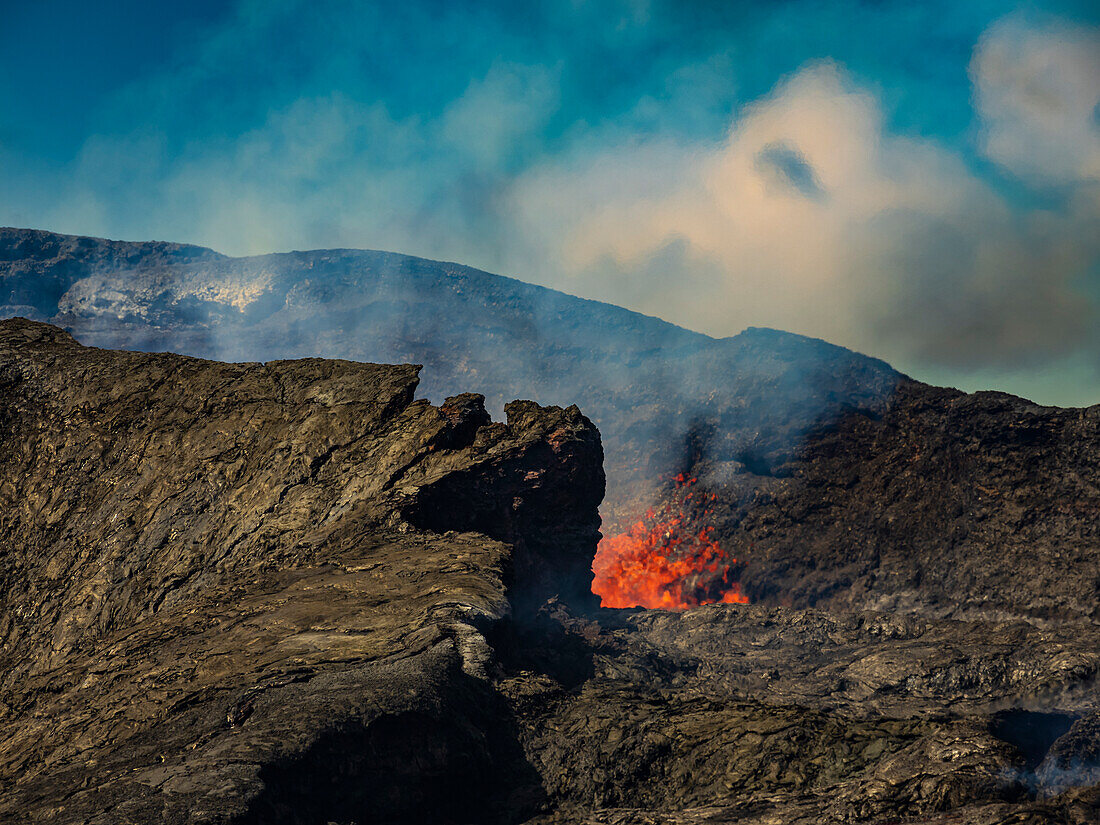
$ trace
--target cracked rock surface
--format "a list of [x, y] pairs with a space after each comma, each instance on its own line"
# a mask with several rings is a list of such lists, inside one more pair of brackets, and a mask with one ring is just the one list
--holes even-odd
[[816, 339], [756, 327], [717, 340], [634, 312], [453, 264], [367, 250], [323, 250], [233, 259], [202, 248], [156, 242], [130, 243], [0, 227], [0, 315], [25, 315], [65, 326], [84, 344], [166, 350], [225, 360], [263, 360], [311, 355], [426, 364], [421, 391], [436, 401], [468, 391], [485, 394], [490, 411], [518, 396], [554, 404], [578, 404], [601, 430], [609, 493], [602, 506], [607, 533], [620, 532], [676, 494], [666, 482], [680, 472], [699, 479], [696, 492], [717, 496], [712, 512], [698, 520], [739, 567], [740, 585], [755, 603], [835, 610], [876, 610], [965, 619], [1055, 621], [1100, 618], [1100, 407], [1073, 410], [1044, 407], [1000, 393], [969, 394], [915, 382], [880, 361]]
[[486, 678], [492, 655], [482, 630], [529, 601], [588, 593], [602, 486], [600, 436], [576, 409], [543, 408], [525, 401], [508, 406], [508, 423], [490, 423], [478, 397], [456, 397], [440, 408], [414, 398], [418, 368], [315, 360], [261, 364], [222, 364], [177, 357], [84, 349], [58, 328], [27, 321], [0, 321], [0, 538], [0, 650], [0, 820], [7, 822], [353, 822], [367, 809], [379, 820], [416, 816], [469, 820], [524, 808], [523, 788], [538, 789], [519, 753], [508, 711]]
[[842, 614], [753, 606], [712, 605], [685, 612], [605, 610], [581, 619], [559, 608], [556, 618], [573, 638], [583, 639], [587, 670], [579, 680], [539, 658], [537, 643], [500, 684], [520, 722], [523, 747], [559, 805], [533, 822], [632, 823], [934, 823], [1092, 823], [1100, 816], [1096, 723], [1100, 628], [1090, 623], [1043, 628], [1026, 623], [965, 622], [861, 612]]

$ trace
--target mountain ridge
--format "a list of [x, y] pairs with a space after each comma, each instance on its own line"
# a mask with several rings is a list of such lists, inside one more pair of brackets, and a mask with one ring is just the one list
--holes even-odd
[[[717, 339], [630, 310], [463, 266], [392, 253], [327, 250], [231, 258], [195, 247], [107, 241], [23, 230], [0, 230], [0, 315], [26, 315], [19, 308], [36, 307], [37, 319], [61, 325], [89, 345], [150, 351], [170, 351], [231, 362], [322, 356], [370, 363], [422, 363], [421, 392], [437, 401], [457, 392], [473, 391], [486, 395], [488, 409], [498, 412], [517, 394], [548, 404], [580, 404], [601, 428], [607, 452], [612, 520], [627, 520], [652, 493], [659, 477], [676, 474], [677, 448], [669, 445], [685, 437], [693, 419], [743, 407], [746, 401], [714, 386], [713, 376], [734, 369], [758, 384], [784, 383], [780, 390], [800, 412], [794, 417], [776, 403], [774, 425], [764, 421], [762, 438], [777, 449], [789, 449], [804, 431], [843, 408], [876, 409], [899, 382], [910, 380], [885, 363], [817, 339], [753, 327], [731, 338]], [[762, 385], [751, 402], [760, 406]]]
[[[114, 262], [115, 268], [140, 270], [154, 266], [180, 264], [209, 258], [211, 262], [261, 263], [283, 259], [298, 260], [324, 255], [365, 256], [381, 259], [390, 259], [426, 263], [517, 285], [524, 289], [553, 295], [634, 318], [708, 342], [726, 342], [748, 335], [775, 333], [808, 342], [818, 343], [867, 358], [893, 370], [885, 360], [815, 337], [764, 326], [750, 325], [736, 335], [715, 337], [666, 320], [657, 316], [637, 311], [606, 301], [582, 297], [554, 288], [532, 283], [513, 276], [492, 273], [454, 261], [432, 259], [406, 253], [375, 249], [342, 247], [286, 251], [244, 256], [229, 256], [207, 247], [164, 241], [127, 241], [16, 227], [0, 227], [0, 264], [17, 260], [12, 251], [19, 251], [20, 242], [30, 245], [31, 241], [47, 238], [73, 246], [86, 242], [135, 251], [148, 249], [149, 255], [127, 262], [127, 267]], [[7, 304], [0, 303], [0, 310], [14, 305], [9, 295]], [[178, 254], [182, 260], [160, 260]]]

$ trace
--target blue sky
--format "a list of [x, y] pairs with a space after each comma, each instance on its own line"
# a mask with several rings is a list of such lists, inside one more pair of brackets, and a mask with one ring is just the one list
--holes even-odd
[[0, 0], [0, 223], [119, 238], [191, 240], [234, 255], [333, 246], [380, 248], [454, 260], [644, 311], [714, 335], [734, 334], [746, 325], [767, 325], [818, 336], [883, 357], [919, 378], [969, 388], [998, 387], [1051, 403], [1100, 402], [1100, 148], [1098, 11], [1095, 3], [663, 2], [656, 0], [560, 0], [556, 2], [316, 2], [18, 3]]

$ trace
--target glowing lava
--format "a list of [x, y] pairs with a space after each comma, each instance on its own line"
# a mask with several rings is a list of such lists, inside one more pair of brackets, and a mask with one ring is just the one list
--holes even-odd
[[694, 491], [688, 490], [697, 480], [680, 475], [675, 478], [678, 493], [669, 498], [659, 511], [651, 509], [628, 532], [603, 538], [599, 543], [593, 566], [595, 576], [592, 590], [600, 596], [603, 607], [643, 607], [679, 610], [714, 603], [749, 603], [733, 578], [737, 560], [729, 557], [710, 537], [713, 528], [708, 526], [699, 529], [689, 526], [681, 508], [693, 497]]

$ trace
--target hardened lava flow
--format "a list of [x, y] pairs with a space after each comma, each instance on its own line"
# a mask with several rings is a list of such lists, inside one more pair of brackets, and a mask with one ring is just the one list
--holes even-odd
[[[507, 404], [505, 422], [491, 422], [479, 395], [455, 395], [438, 406], [415, 398], [419, 368], [316, 359], [244, 364], [85, 348], [56, 326], [14, 319], [0, 323], [0, 635], [0, 821], [18, 823], [257, 823], [813, 823], [823, 822], [1092, 823], [1100, 813], [1097, 676], [1100, 671], [1100, 631], [1082, 582], [1067, 575], [1044, 603], [1037, 584], [1008, 591], [979, 565], [953, 563], [960, 545], [991, 542], [1014, 517], [1034, 539], [1029, 574], [1041, 582], [1057, 578], [1057, 548], [1073, 545], [1087, 567], [1097, 531], [1075, 517], [1093, 501], [1100, 411], [1034, 411], [1009, 400], [902, 392], [879, 417], [856, 411], [823, 422], [794, 453], [768, 454], [713, 440], [690, 452], [688, 472], [664, 485], [651, 513], [597, 544], [603, 482], [601, 436], [579, 409]], [[941, 490], [1002, 490], [968, 534], [922, 491], [934, 476]], [[944, 564], [940, 578], [900, 575], [907, 567], [867, 537], [890, 541], [905, 527], [919, 539], [921, 565]], [[956, 418], [979, 420], [974, 441], [949, 435]], [[933, 527], [954, 542], [932, 543]]]

